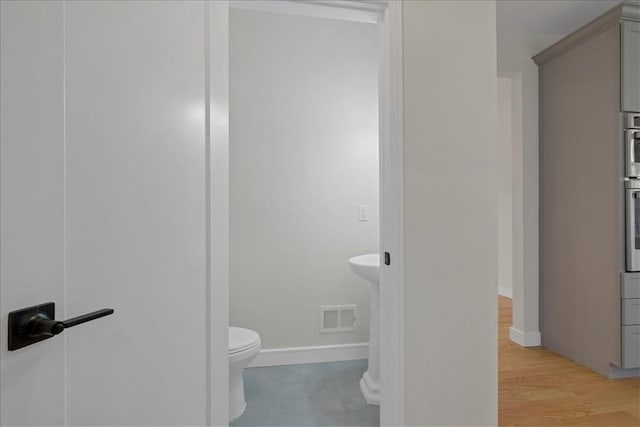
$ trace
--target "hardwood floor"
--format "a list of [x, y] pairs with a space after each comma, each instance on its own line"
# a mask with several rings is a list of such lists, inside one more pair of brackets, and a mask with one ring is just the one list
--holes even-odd
[[640, 382], [639, 378], [629, 379], [610, 380], [567, 359], [539, 347], [533, 348], [524, 348], [510, 341], [508, 337], [509, 328], [512, 323], [512, 306], [510, 298], [499, 297], [499, 426], [613, 426], [618, 427], [629, 426], [640, 427]]

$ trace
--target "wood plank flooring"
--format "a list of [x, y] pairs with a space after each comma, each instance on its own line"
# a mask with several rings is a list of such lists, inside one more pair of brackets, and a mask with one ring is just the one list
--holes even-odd
[[508, 337], [509, 328], [512, 324], [512, 306], [510, 298], [499, 297], [499, 426], [603, 426], [622, 427], [627, 426], [640, 427], [640, 378], [628, 379], [610, 380], [569, 360], [540, 347], [532, 348], [524, 348], [510, 341]]

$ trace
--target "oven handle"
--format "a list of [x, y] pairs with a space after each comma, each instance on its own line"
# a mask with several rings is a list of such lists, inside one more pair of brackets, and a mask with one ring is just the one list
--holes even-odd
[[634, 148], [636, 139], [640, 139], [640, 132], [633, 130], [627, 130], [627, 140], [628, 158], [630, 164], [637, 163], [635, 157], [635, 152]]
[[637, 251], [635, 247], [635, 208], [634, 199], [640, 198], [640, 189], [626, 189], [626, 235], [627, 267], [627, 271], [637, 271], [639, 267], [634, 260], [634, 255]]

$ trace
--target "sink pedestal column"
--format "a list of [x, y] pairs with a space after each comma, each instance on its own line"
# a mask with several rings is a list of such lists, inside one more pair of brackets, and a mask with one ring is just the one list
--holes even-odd
[[380, 376], [379, 353], [379, 281], [371, 283], [370, 304], [370, 310], [369, 314], [370, 318], [369, 333], [369, 345], [368, 368], [359, 383], [361, 391], [367, 403], [371, 405], [380, 405]]

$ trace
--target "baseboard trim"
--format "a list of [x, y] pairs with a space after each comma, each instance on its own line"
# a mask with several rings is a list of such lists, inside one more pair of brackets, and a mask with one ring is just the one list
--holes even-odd
[[500, 287], [498, 289], [498, 294], [501, 296], [506, 297], [512, 299], [513, 292], [512, 288]]
[[623, 369], [613, 365], [610, 365], [610, 369], [608, 379], [619, 379], [636, 377], [640, 377], [640, 368]]
[[509, 330], [509, 336], [510, 340], [522, 346], [527, 347], [535, 347], [541, 345], [541, 336], [540, 332], [523, 332], [517, 329], [512, 326]]
[[368, 358], [368, 343], [357, 343], [351, 344], [287, 348], [269, 349], [262, 349], [256, 358], [248, 367], [259, 367], [289, 365], [311, 363], [315, 363], [339, 361], [363, 359]]

